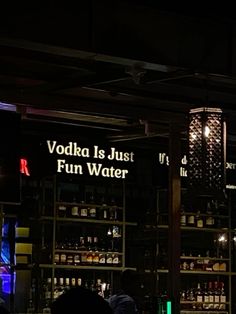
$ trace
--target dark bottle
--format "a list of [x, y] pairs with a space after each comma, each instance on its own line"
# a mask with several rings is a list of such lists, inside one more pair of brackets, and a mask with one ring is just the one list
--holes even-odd
[[181, 210], [180, 225], [182, 226], [186, 226], [187, 222], [187, 219], [184, 205], [181, 205], [181, 207], [180, 212]]
[[73, 203], [74, 203], [71, 208], [71, 215], [69, 215], [73, 218], [78, 218], [80, 216], [79, 207], [77, 203], [76, 199], [74, 196]]
[[100, 209], [101, 213], [100, 215], [100, 219], [105, 220], [109, 219], [109, 212], [108, 207], [104, 200], [103, 199], [102, 205]]
[[109, 208], [109, 216], [110, 220], [117, 220], [118, 218], [118, 211], [117, 211], [118, 209], [114, 198], [112, 198], [111, 202], [111, 206]]
[[187, 225], [193, 227], [195, 226], [195, 214], [193, 209], [191, 205], [190, 207], [190, 211], [187, 216]]
[[209, 294], [207, 284], [207, 282], [204, 283], [203, 298], [203, 304], [202, 308], [205, 310], [208, 310], [209, 308]]
[[58, 207], [58, 216], [62, 218], [65, 218], [67, 214], [67, 207], [63, 204], [59, 204]]
[[91, 219], [92, 218], [96, 219], [97, 217], [97, 209], [95, 204], [93, 195], [91, 195], [89, 201], [88, 215]]
[[206, 223], [206, 227], [214, 227], [215, 222], [214, 219], [212, 208], [212, 204], [209, 202], [207, 202], [206, 216], [206, 220], [205, 225]]
[[86, 206], [84, 201], [82, 201], [80, 207], [80, 216], [83, 218], [87, 218], [88, 216], [88, 207]]
[[198, 211], [196, 217], [196, 227], [201, 228], [205, 227], [204, 226], [204, 224], [203, 217], [201, 215], [201, 213], [202, 212]]

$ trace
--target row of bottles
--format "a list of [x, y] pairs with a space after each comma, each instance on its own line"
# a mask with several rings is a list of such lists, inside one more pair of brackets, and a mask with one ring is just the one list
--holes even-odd
[[54, 260], [55, 264], [60, 265], [73, 265], [77, 266], [82, 265], [95, 265], [106, 266], [104, 265], [110, 266], [114, 266], [121, 265], [122, 260], [120, 254], [116, 252], [99, 252], [87, 251], [89, 252], [75, 253], [70, 253], [66, 252], [60, 253], [55, 253], [55, 257]]
[[219, 271], [226, 272], [227, 270], [227, 266], [226, 259], [225, 261], [221, 255], [219, 258], [214, 257], [210, 257], [210, 254], [208, 250], [204, 256], [201, 256], [201, 254], [196, 255], [198, 256], [193, 256], [190, 252], [190, 256], [186, 256], [184, 252], [182, 254], [180, 264], [180, 268], [181, 270], [202, 271], [214, 271], [221, 272]]
[[91, 236], [81, 236], [77, 239], [72, 238], [74, 239], [69, 238], [62, 241], [57, 241], [55, 247], [56, 249], [65, 250], [75, 250], [82, 251], [86, 250], [101, 251], [121, 251], [121, 230], [118, 226], [114, 226], [112, 227], [107, 229], [106, 235], [105, 237]]
[[65, 218], [80, 218], [97, 219], [101, 220], [122, 221], [122, 209], [116, 206], [117, 205], [107, 206], [105, 203], [101, 205], [91, 204], [87, 204], [84, 202], [78, 203], [80, 204], [74, 203], [69, 204], [65, 203], [59, 203], [57, 207], [57, 213], [58, 217]]
[[184, 205], [181, 206], [181, 210], [180, 223], [181, 226], [185, 226], [201, 228], [223, 228], [227, 226], [228, 224], [228, 217], [226, 216], [221, 216], [220, 217], [218, 213], [212, 211], [211, 207], [210, 202], [208, 202], [206, 212], [203, 211], [199, 209], [197, 210], [191, 209], [191, 211], [186, 211]]
[[61, 242], [56, 243], [54, 260], [55, 264], [68, 265], [120, 265], [122, 261], [121, 260], [121, 254], [120, 254], [122, 246], [121, 240], [120, 229], [113, 225], [113, 229], [109, 228], [107, 232], [107, 237], [101, 239], [96, 236], [94, 237], [90, 236], [84, 237], [80, 237], [78, 241], [74, 240], [68, 240]]
[[198, 283], [194, 288], [190, 288], [186, 290], [182, 290], [180, 294], [181, 309], [202, 310], [225, 310], [226, 308], [227, 298], [225, 292], [224, 286], [224, 282], [215, 281], [213, 282]]
[[52, 278], [48, 277], [43, 285], [43, 299], [46, 300], [56, 299], [57, 298], [62, 294], [69, 289], [74, 287], [81, 286], [96, 292], [104, 298], [109, 296], [110, 294], [110, 283], [100, 278], [93, 280], [82, 279], [81, 277], [55, 277], [53, 280], [54, 288], [52, 294]]

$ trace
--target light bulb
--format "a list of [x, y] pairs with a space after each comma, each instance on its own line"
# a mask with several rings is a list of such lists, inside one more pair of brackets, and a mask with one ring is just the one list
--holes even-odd
[[204, 136], [207, 137], [208, 137], [210, 132], [210, 128], [207, 126], [205, 126], [204, 132]]

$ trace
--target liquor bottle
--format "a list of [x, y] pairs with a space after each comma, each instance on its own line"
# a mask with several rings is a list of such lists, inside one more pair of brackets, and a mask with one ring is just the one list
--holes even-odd
[[84, 201], [82, 201], [80, 207], [80, 216], [83, 218], [87, 218], [88, 216], [88, 210], [87, 206], [86, 206]]
[[80, 245], [79, 250], [82, 251], [81, 254], [81, 264], [83, 265], [87, 264], [87, 255], [86, 250], [85, 241], [84, 237], [80, 237]]
[[92, 218], [96, 219], [97, 217], [97, 211], [96, 206], [94, 201], [94, 197], [95, 196], [91, 195], [89, 201], [90, 205], [88, 209], [88, 215], [91, 219]]
[[54, 300], [58, 298], [57, 297], [61, 294], [61, 292], [60, 288], [59, 283], [56, 277], [55, 276], [53, 281], [54, 283], [53, 298]]
[[77, 286], [82, 286], [82, 280], [79, 276], [77, 279]]
[[100, 252], [102, 253], [99, 253], [99, 265], [105, 265], [106, 263], [106, 256], [104, 252]]
[[73, 203], [75, 203], [71, 208], [71, 215], [69, 215], [73, 218], [78, 218], [80, 215], [79, 210], [79, 206], [78, 206], [76, 198], [74, 196]]
[[212, 264], [210, 258], [210, 254], [209, 250], [207, 250], [204, 258], [203, 261], [202, 269], [205, 271], [209, 271], [212, 270]]
[[203, 298], [203, 308], [204, 310], [208, 310], [209, 308], [209, 294], [207, 284], [207, 282], [204, 283]]
[[196, 306], [197, 310], [202, 310], [203, 302], [203, 295], [200, 283], [197, 284], [196, 297], [196, 302], [197, 302]]
[[193, 211], [193, 209], [191, 206], [191, 211], [187, 216], [187, 225], [189, 226], [193, 226], [191, 227], [195, 226], [195, 215]]
[[47, 301], [51, 301], [52, 295], [51, 296], [52, 291], [51, 293], [52, 285], [52, 281], [51, 277], [48, 277], [45, 284], [43, 285], [44, 295], [44, 299]]
[[45, 305], [42, 310], [42, 314], [51, 314], [51, 310], [50, 305], [48, 301], [46, 301]]
[[184, 205], [181, 205], [181, 209], [180, 212], [181, 210], [180, 225], [182, 226], [186, 226], [187, 222], [187, 217], [186, 216], [185, 209]]
[[101, 296], [104, 297], [102, 289], [102, 280], [99, 278], [97, 278], [96, 285], [96, 293]]
[[112, 229], [109, 227], [107, 231], [106, 244], [106, 249], [107, 251], [111, 251], [113, 250], [113, 246], [112, 233]]
[[218, 310], [220, 306], [220, 291], [218, 287], [218, 283], [216, 280], [214, 283], [214, 310]]
[[191, 308], [195, 310], [196, 309], [196, 305], [195, 300], [196, 302], [196, 296], [194, 292], [194, 290], [195, 289], [191, 288], [189, 289], [188, 290], [186, 296], [187, 301], [191, 302]]
[[204, 261], [201, 256], [201, 254], [198, 254], [199, 259], [196, 259], [195, 268], [196, 270], [201, 271], [203, 270], [203, 265]]
[[[220, 261], [219, 264], [219, 271], [221, 271], [226, 272], [227, 270], [227, 265], [225, 261]], [[222, 259], [223, 257], [221, 254], [220, 258]]]
[[71, 278], [67, 277], [65, 279], [65, 284], [64, 291], [66, 291], [70, 289], [70, 279]]
[[65, 205], [61, 204], [58, 206], [58, 216], [62, 218], [65, 218], [66, 217], [67, 207]]
[[113, 262], [112, 253], [108, 252], [106, 255], [106, 264], [108, 265], [112, 265]]
[[33, 302], [31, 299], [29, 299], [27, 309], [27, 314], [30, 314], [35, 313], [35, 310]]
[[58, 289], [57, 287], [58, 291], [57, 296], [58, 297], [62, 294], [64, 293], [65, 287], [64, 277], [60, 277], [59, 280], [58, 285]]
[[224, 282], [220, 282], [220, 290], [221, 288], [220, 295], [220, 308], [218, 309], [222, 310], [226, 310], [226, 296], [224, 288]]
[[66, 264], [69, 265], [73, 265], [74, 263], [74, 255], [71, 253], [67, 253], [66, 258]]
[[120, 257], [118, 253], [113, 253], [112, 256], [112, 263], [114, 266], [118, 266], [119, 265], [121, 261], [120, 262]]
[[60, 254], [59, 253], [55, 253], [54, 260], [55, 265], [56, 264], [60, 264]]
[[74, 256], [74, 265], [77, 265], [75, 266], [80, 265], [81, 261], [81, 257], [79, 253], [76, 253]]
[[201, 215], [200, 211], [198, 211], [196, 217], [196, 224], [197, 228], [203, 228], [204, 225], [202, 216]]
[[101, 202], [100, 215], [100, 219], [105, 220], [109, 219], [109, 209], [107, 205], [104, 197], [103, 196]]
[[109, 209], [109, 214], [110, 220], [117, 220], [117, 214], [118, 216], [116, 203], [114, 198], [112, 198], [111, 203], [111, 205]]
[[86, 260], [87, 264], [91, 264], [93, 263], [93, 259], [92, 244], [92, 238], [93, 237], [89, 236], [87, 238], [87, 245], [86, 243], [88, 250]]
[[208, 290], [209, 300], [209, 304], [208, 308], [209, 310], [213, 310], [214, 308], [214, 295], [212, 282], [208, 282]]
[[67, 262], [67, 256], [65, 252], [62, 252], [60, 255], [60, 264], [61, 264], [65, 265]]
[[212, 206], [210, 202], [207, 202], [207, 206], [206, 213], [207, 214], [206, 219], [206, 227], [214, 227], [215, 222], [214, 219], [213, 215]]
[[185, 290], [181, 290], [180, 293], [180, 301], [182, 302], [186, 301], [186, 291]]
[[98, 250], [99, 246], [98, 241], [98, 237], [94, 237], [93, 240], [93, 244], [92, 248], [94, 252], [93, 253], [93, 259], [92, 261], [94, 265], [99, 264], [99, 254]]
[[72, 277], [71, 280], [71, 285], [72, 289], [74, 287], [76, 287], [76, 278]]

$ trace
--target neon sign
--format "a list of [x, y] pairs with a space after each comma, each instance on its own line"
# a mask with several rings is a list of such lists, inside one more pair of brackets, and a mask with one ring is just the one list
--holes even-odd
[[30, 176], [30, 172], [29, 170], [28, 163], [27, 159], [23, 158], [21, 158], [20, 161], [20, 172], [25, 175], [28, 176]]

